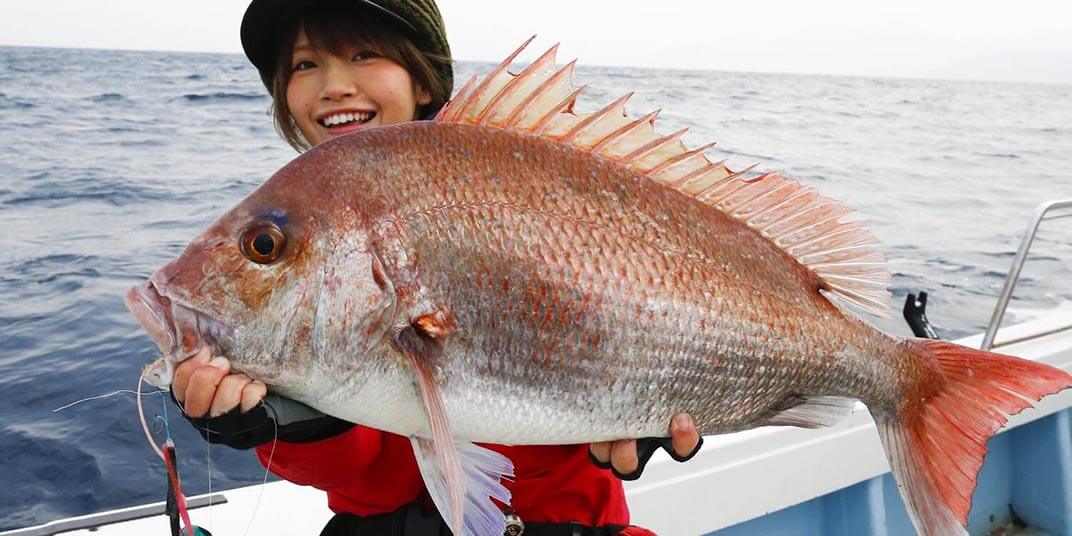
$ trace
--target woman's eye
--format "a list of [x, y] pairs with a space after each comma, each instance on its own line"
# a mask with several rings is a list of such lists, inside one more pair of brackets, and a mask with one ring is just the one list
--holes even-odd
[[380, 55], [375, 52], [371, 51], [361, 51], [354, 54], [351, 61], [360, 61], [380, 57]]
[[298, 62], [293, 66], [292, 70], [296, 72], [311, 69], [316, 67], [316, 64], [311, 61], [307, 60], [302, 61]]

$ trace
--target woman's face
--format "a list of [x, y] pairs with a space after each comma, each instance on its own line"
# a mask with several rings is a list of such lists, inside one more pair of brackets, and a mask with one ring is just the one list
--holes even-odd
[[429, 93], [417, 85], [404, 67], [393, 60], [376, 54], [360, 46], [349, 47], [340, 54], [333, 54], [326, 50], [312, 48], [303, 28], [296, 38], [291, 62], [292, 74], [286, 89], [286, 100], [292, 117], [307, 141], [313, 146], [332, 138], [367, 127], [413, 121], [418, 107], [432, 101]]

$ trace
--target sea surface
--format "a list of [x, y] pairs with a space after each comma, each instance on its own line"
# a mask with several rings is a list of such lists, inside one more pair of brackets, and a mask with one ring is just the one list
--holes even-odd
[[[270, 104], [256, 74], [241, 55], [20, 48], [0, 48], [0, 531], [163, 498], [165, 473], [141, 434], [132, 395], [123, 394], [52, 412], [77, 399], [135, 387], [141, 368], [155, 357], [154, 347], [121, 303], [123, 292], [179, 253], [189, 239], [296, 155], [274, 132], [268, 112]], [[685, 139], [691, 146], [718, 139], [711, 156], [781, 171], [857, 209], [883, 243], [893, 272], [894, 320], [868, 319], [892, 334], [909, 334], [898, 312], [907, 292], [930, 291], [929, 316], [943, 337], [954, 338], [984, 330], [1027, 218], [1037, 204], [1052, 198], [1072, 198], [1072, 85], [1053, 85], [580, 67], [575, 80], [591, 87], [578, 108], [591, 109], [629, 91], [637, 91], [628, 108], [636, 115], [661, 107], [660, 131], [691, 127]], [[1072, 298], [1072, 220], [1065, 218], [1043, 227], [1011, 306], [1019, 312], [1045, 310]], [[208, 445], [169, 408], [170, 433], [178, 446], [184, 488], [190, 494], [260, 482], [265, 473], [251, 454]], [[488, 69], [486, 64], [460, 63], [457, 79]], [[159, 395], [144, 399], [151, 416], [165, 412]]]

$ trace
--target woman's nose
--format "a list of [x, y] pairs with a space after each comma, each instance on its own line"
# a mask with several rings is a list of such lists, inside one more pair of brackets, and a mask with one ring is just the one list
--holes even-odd
[[357, 86], [355, 82], [345, 69], [335, 68], [330, 67], [324, 70], [324, 77], [320, 95], [322, 99], [335, 100], [354, 96], [357, 92]]

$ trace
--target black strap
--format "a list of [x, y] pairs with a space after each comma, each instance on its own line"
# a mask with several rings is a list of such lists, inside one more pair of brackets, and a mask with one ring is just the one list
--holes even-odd
[[[336, 514], [323, 529], [319, 536], [450, 536], [450, 531], [436, 511], [425, 512], [419, 505], [409, 504], [392, 513], [363, 517], [347, 513]], [[591, 527], [574, 522], [568, 523], [548, 523], [532, 522], [525, 524], [523, 536], [616, 536], [627, 526], [621, 525], [609, 525], [598, 527]]]
[[[284, 441], [298, 443], [312, 442], [342, 434], [355, 425], [334, 417], [326, 416], [279, 425], [275, 424], [264, 402], [245, 412], [241, 412], [239, 406], [218, 417], [191, 417], [182, 412], [183, 417], [192, 424], [202, 436], [211, 443], [220, 443], [236, 449], [248, 449], [269, 443], [275, 438]], [[181, 408], [172, 393], [172, 400]]]
[[522, 536], [616, 536], [627, 526], [621, 525], [609, 525], [597, 527], [586, 526], [576, 522], [566, 523], [542, 523], [535, 522], [531, 523], [526, 523]]
[[391, 513], [363, 517], [348, 513], [336, 514], [323, 529], [319, 536], [449, 536], [450, 533], [437, 511], [426, 512], [419, 505], [409, 504]]
[[638, 463], [637, 469], [631, 473], [625, 474], [619, 472], [610, 461], [602, 462], [595, 458], [590, 449], [588, 453], [589, 460], [597, 467], [611, 470], [615, 476], [622, 480], [631, 481], [640, 478], [648, 462], [656, 450], [661, 447], [668, 453], [671, 458], [678, 462], [685, 462], [693, 458], [699, 451], [703, 444], [703, 440], [701, 436], [695, 448], [685, 456], [678, 456], [672, 445], [672, 437], [649, 437], [636, 439]]

